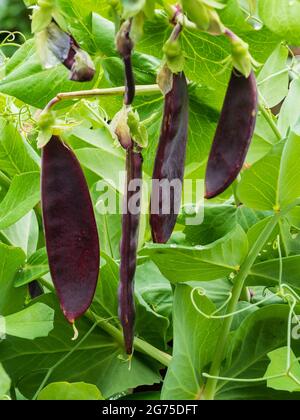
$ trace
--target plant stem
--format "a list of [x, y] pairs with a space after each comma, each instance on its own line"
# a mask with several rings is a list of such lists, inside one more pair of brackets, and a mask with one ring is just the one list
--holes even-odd
[[[147, 355], [158, 361], [158, 362], [167, 367], [170, 363], [172, 359], [172, 356], [160, 350], [148, 343], [141, 339], [136, 337], [134, 340], [134, 349], [137, 351]], [[122, 346], [124, 345], [124, 341], [122, 331], [109, 323], [104, 319], [100, 317], [93, 312], [89, 310], [86, 315], [90, 320], [97, 321], [101, 328], [111, 336]]]
[[[238, 303], [247, 277], [248, 277], [250, 270], [254, 263], [260, 251], [272, 233], [280, 218], [281, 214], [276, 213], [271, 219], [259, 236], [249, 253], [236, 278], [235, 281], [232, 292], [232, 298], [228, 305], [226, 313], [228, 315], [234, 312]], [[206, 384], [203, 394], [203, 399], [208, 400], [214, 400], [215, 395], [218, 382], [217, 378], [220, 373], [222, 363], [226, 353], [226, 348], [233, 320], [233, 316], [224, 319], [222, 332], [219, 338], [219, 341], [216, 347], [216, 351], [210, 371], [210, 376], [215, 378], [209, 378]]]
[[276, 137], [279, 142], [282, 138], [281, 134], [276, 125], [270, 113], [260, 101], [259, 103], [259, 109], [266, 121], [269, 125]]
[[[158, 349], [150, 344], [139, 338], [135, 338], [134, 343], [134, 347], [136, 351], [140, 352], [149, 356], [156, 360], [164, 366], [168, 367], [172, 359], [172, 356]], [[112, 325], [105, 319], [96, 315], [92, 310], [88, 310], [85, 315], [87, 318], [93, 322], [97, 322], [97, 325], [103, 330], [116, 340], [116, 342], [122, 346], [124, 345], [123, 335], [120, 329], [117, 328]], [[41, 284], [53, 292], [55, 292], [54, 287], [47, 281], [43, 279], [40, 279]]]
[[[44, 109], [44, 112], [51, 110], [55, 105], [64, 100], [80, 99], [82, 98], [102, 96], [120, 96], [124, 95], [125, 91], [125, 87], [123, 86], [121, 87], [85, 90], [70, 92], [64, 92], [60, 93], [50, 101]], [[155, 85], [140, 85], [136, 86], [136, 94], [138, 95], [157, 94], [162, 93], [158, 85], [154, 84]]]
[[10, 179], [1, 171], [0, 172], [0, 180], [3, 185], [4, 183], [4, 186], [9, 187], [11, 183]]

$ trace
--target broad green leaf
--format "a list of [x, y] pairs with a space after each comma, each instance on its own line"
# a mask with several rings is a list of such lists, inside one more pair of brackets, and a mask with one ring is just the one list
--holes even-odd
[[289, 78], [287, 65], [288, 53], [288, 49], [285, 45], [280, 44], [269, 58], [260, 72], [257, 81], [260, 93], [264, 99], [264, 102], [268, 108], [272, 108], [281, 102], [286, 96], [288, 92], [289, 84]]
[[39, 337], [47, 337], [49, 333], [53, 329], [54, 315], [54, 310], [48, 306], [41, 303], [37, 303], [21, 311], [5, 317], [5, 333], [8, 335], [25, 339], [33, 340]]
[[120, 398], [120, 400], [144, 400], [142, 401], [152, 400], [156, 401], [160, 400], [160, 392], [158, 391], [151, 391], [147, 392], [138, 392], [131, 394], [128, 395], [124, 397]]
[[14, 288], [14, 279], [17, 272], [24, 263], [25, 261], [25, 254], [21, 249], [17, 248], [10, 247], [1, 243], [0, 244], [0, 315], [5, 316], [15, 312], [23, 307], [26, 292], [25, 288], [21, 288], [17, 289]]
[[[220, 376], [231, 378], [246, 378], [245, 374], [250, 367], [254, 365], [259, 361], [265, 358], [268, 353], [285, 344], [287, 339], [288, 314], [290, 309], [288, 305], [269, 305], [254, 312], [248, 316], [237, 330], [233, 333], [226, 358], [226, 363]], [[225, 386], [227, 382], [223, 382], [221, 389]], [[261, 376], [263, 378], [264, 372]]]
[[[136, 351], [131, 361], [131, 370], [128, 369], [128, 362], [124, 361], [125, 356], [123, 344], [119, 342], [101, 329], [101, 324], [97, 327], [70, 357], [66, 359], [62, 365], [55, 369], [51, 376], [51, 382], [84, 382], [96, 385], [101, 391], [105, 399], [125, 391], [130, 388], [135, 388], [140, 385], [151, 385], [160, 381], [159, 368], [158, 364], [148, 357]], [[55, 310], [55, 317], [54, 328], [46, 338], [39, 338], [33, 341], [26, 340], [9, 336], [1, 344], [0, 361], [14, 383], [18, 383], [19, 390], [27, 398], [31, 398], [37, 390], [49, 368], [55, 364], [70, 352], [78, 342], [74, 343], [71, 339], [73, 335], [72, 327], [66, 322], [57, 303], [55, 295], [48, 294], [40, 298], [39, 302], [46, 304]], [[79, 340], [83, 338], [92, 327], [92, 323], [83, 317], [75, 323], [80, 334]]]
[[300, 207], [298, 206], [296, 207], [295, 207], [288, 213], [287, 218], [289, 222], [289, 224], [299, 230], [300, 230]]
[[291, 131], [288, 138], [284, 148], [281, 163], [280, 170], [280, 174], [278, 184], [278, 201], [280, 208], [284, 208], [289, 205], [293, 203], [296, 199], [300, 197], [300, 185], [299, 181], [300, 175], [300, 170], [298, 156], [300, 156], [300, 136], [292, 131]]
[[28, 172], [39, 171], [39, 167], [35, 160], [32, 157], [29, 152], [25, 142], [14, 125], [10, 122], [1, 117], [0, 120], [0, 130], [1, 134], [0, 139], [0, 170], [6, 173], [11, 178], [17, 175]]
[[293, 44], [297, 45], [300, 41], [300, 5], [298, 1], [276, 0], [260, 0], [258, 4], [259, 4], [259, 13], [260, 17], [268, 28], [273, 32], [280, 36], [285, 40]]
[[[174, 298], [173, 314], [174, 320], [174, 336], [173, 357], [165, 378], [161, 396], [161, 400], [199, 400], [201, 396], [203, 381], [202, 375], [204, 367], [212, 360], [222, 326], [221, 320], [210, 320], [201, 315], [194, 307], [191, 300], [191, 295], [192, 287], [185, 285], [177, 285]], [[195, 293], [195, 302], [200, 309], [209, 316], [215, 309], [211, 301], [205, 296], [200, 296]]]
[[[255, 383], [245, 382], [240, 383], [232, 382], [228, 382], [218, 393], [216, 396], [216, 400], [239, 401], [257, 401], [300, 400], [300, 393], [292, 393], [280, 391], [280, 392], [267, 387], [266, 382], [253, 382]], [[243, 375], [246, 378], [256, 378], [263, 377], [269, 363], [269, 359], [266, 356], [265, 358], [256, 363], [250, 368], [245, 371]]]
[[280, 259], [271, 259], [261, 263], [255, 264], [251, 269], [250, 274], [247, 280], [247, 285], [255, 285], [276, 286], [279, 284], [281, 263], [282, 263], [282, 282], [289, 285], [294, 288], [300, 290], [300, 280], [299, 276], [300, 264], [300, 255], [295, 255], [297, 256], [284, 257], [280, 263]]
[[37, 251], [31, 255], [24, 265], [24, 266], [19, 269], [16, 275], [15, 280], [15, 287], [19, 287], [27, 284], [34, 280], [38, 279], [38, 278], [42, 277], [49, 272], [48, 259], [47, 254], [45, 248], [42, 248]]
[[242, 205], [238, 207], [237, 212], [237, 220], [238, 222], [244, 230], [244, 231], [248, 231], [249, 229], [260, 221], [265, 219], [266, 217], [270, 216], [270, 212], [258, 211], [254, 211], [254, 210], [243, 205]]
[[123, 7], [123, 15], [124, 19], [127, 19], [134, 16], [144, 9], [144, 5], [145, 7], [146, 0], [121, 0]]
[[141, 255], [148, 255], [158, 267], [162, 274], [172, 283], [178, 283], [192, 281], [207, 281], [216, 280], [227, 276], [234, 271], [238, 270], [248, 252], [248, 244], [246, 236], [243, 230], [238, 226], [235, 230], [225, 237], [211, 245], [191, 247], [172, 244], [168, 245], [148, 245], [141, 251]]
[[28, 214], [23, 217], [17, 222], [9, 227], [1, 231], [1, 233], [8, 243], [16, 247], [21, 248], [29, 257], [36, 249], [39, 237], [39, 227], [36, 215], [34, 211], [30, 211]]
[[[119, 259], [120, 255], [120, 243], [122, 230], [121, 215], [115, 210], [120, 208], [120, 201], [124, 198], [117, 191], [104, 181], [103, 182], [99, 182], [94, 185], [91, 191], [91, 195], [93, 200], [95, 211], [96, 220], [100, 237], [102, 242], [101, 245], [103, 252], [112, 258]], [[109, 199], [110, 206], [107, 204]]]
[[[246, 163], [253, 166], [253, 164], [267, 155], [275, 144], [278, 143], [278, 139], [275, 134], [272, 130], [268, 122], [264, 116], [259, 112], [257, 116], [255, 129], [254, 134], [247, 157]], [[276, 125], [277, 119], [270, 113], [270, 119], [271, 117]]]
[[107, 17], [110, 13], [111, 9], [109, 3], [105, 0], [88, 0], [83, 3], [79, 0], [57, 0], [57, 4], [67, 20], [69, 25], [70, 31], [82, 48], [93, 54], [97, 52], [97, 43], [95, 38], [94, 29], [96, 24], [92, 16], [99, 16], [95, 13], [99, 13], [103, 16]]
[[71, 130], [66, 130], [63, 135], [63, 138], [75, 148], [73, 149], [78, 149], [91, 146], [110, 153], [118, 157], [123, 157], [124, 153], [122, 149], [114, 145], [114, 140], [112, 136], [107, 127], [95, 127], [92, 128], [81, 125]]
[[[265, 377], [268, 378], [278, 375], [282, 375], [281, 378], [272, 379], [268, 379], [267, 382], [268, 387], [277, 390], [281, 391], [296, 392], [300, 392], [300, 365], [298, 359], [292, 351], [286, 347], [282, 347], [273, 351], [268, 354], [268, 356], [271, 362], [266, 372]], [[290, 351], [290, 369], [287, 374], [287, 367], [288, 365], [287, 360]]]
[[230, 231], [234, 229], [237, 223], [236, 214], [237, 209], [233, 206], [227, 205], [213, 205], [205, 207], [204, 212], [204, 219], [202, 225], [190, 226], [186, 226], [184, 232], [188, 241], [193, 245], [206, 245], [216, 241], [227, 235]]
[[4, 199], [0, 204], [0, 231], [10, 226], [19, 220], [37, 205], [40, 199], [40, 176], [39, 172], [32, 172], [30, 173], [24, 173], [20, 175], [16, 175], [13, 179], [8, 192]]
[[245, 170], [242, 175], [242, 179], [238, 186], [237, 192], [241, 202], [248, 207], [258, 210], [273, 210], [277, 203], [278, 182], [283, 145], [283, 143], [279, 143], [263, 158], [257, 162], [249, 169]]
[[164, 277], [162, 275], [154, 263], [149, 260], [141, 265], [138, 265], [135, 278], [135, 287], [136, 291], [151, 308], [157, 313], [168, 319], [171, 319], [173, 301], [172, 290], [171, 286], [168, 280]]
[[52, 383], [45, 387], [39, 394], [37, 399], [40, 400], [100, 400], [104, 399], [101, 394], [98, 388], [94, 385], [89, 384], [82, 382], [74, 383], [60, 382]]
[[5, 371], [1, 363], [0, 366], [0, 400], [6, 395], [7, 395], [10, 389], [11, 383], [11, 381], [9, 377]]
[[0, 92], [13, 96], [32, 106], [39, 108], [43, 108], [57, 93], [62, 92], [75, 91], [85, 89], [89, 89], [93, 87], [93, 82], [83, 83], [77, 83], [69, 80], [69, 71], [62, 65], [46, 70], [41, 67], [40, 61], [35, 51], [35, 45], [33, 40], [29, 40], [15, 53], [17, 57], [13, 58], [6, 69], [7, 73], [6, 77], [0, 81]]
[[289, 90], [287, 97], [284, 102], [279, 115], [278, 123], [278, 127], [281, 134], [283, 138], [286, 137], [287, 133], [291, 128], [293, 130], [295, 126], [298, 122], [300, 118], [300, 80], [297, 78], [291, 82]]
[[124, 179], [125, 161], [124, 157], [120, 157], [115, 155], [114, 153], [103, 150], [97, 150], [94, 148], [84, 148], [82, 149], [77, 149], [75, 152], [82, 165], [103, 179], [114, 189], [122, 194], [123, 194]]

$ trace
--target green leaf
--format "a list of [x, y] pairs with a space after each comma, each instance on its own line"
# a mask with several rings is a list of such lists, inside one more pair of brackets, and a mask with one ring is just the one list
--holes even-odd
[[[226, 363], [220, 376], [231, 378], [257, 378], [257, 372], [252, 372], [252, 376], [246, 376], [250, 367], [254, 366], [259, 361], [264, 359], [268, 353], [285, 344], [287, 339], [287, 330], [289, 309], [289, 305], [269, 305], [258, 310], [252, 313], [248, 316], [237, 330], [233, 333], [226, 357]], [[224, 382], [221, 388], [225, 386], [227, 382]]]
[[39, 237], [39, 227], [36, 215], [33, 210], [26, 215], [17, 222], [9, 227], [1, 231], [2, 236], [6, 239], [8, 243], [14, 246], [22, 249], [28, 256], [35, 252], [37, 245]]
[[[253, 382], [255, 383], [246, 382], [238, 383], [230, 382], [225, 385], [217, 395], [215, 400], [240, 401], [259, 401], [298, 400], [300, 399], [300, 393], [279, 392], [267, 387], [265, 382]], [[263, 377], [267, 368], [269, 361], [270, 360], [266, 357], [245, 371], [244, 376], [247, 378], [254, 378]]]
[[[96, 220], [99, 233], [102, 241], [101, 248], [104, 253], [112, 258], [119, 259], [120, 255], [120, 244], [122, 229], [121, 214], [116, 214], [115, 208], [119, 208], [120, 200], [122, 200], [122, 196], [115, 191], [110, 185], [103, 181], [94, 185], [91, 191], [91, 195], [94, 203]], [[108, 205], [107, 200], [111, 200], [112, 205], [114, 208], [110, 208]]]
[[77, 149], [75, 152], [82, 165], [97, 175], [102, 178], [114, 189], [122, 194], [123, 194], [123, 185], [122, 178], [120, 178], [120, 174], [125, 171], [125, 160], [124, 156], [122, 157], [116, 156], [112, 151], [108, 152], [104, 150], [98, 150], [94, 148], [84, 148], [82, 149]]
[[296, 199], [300, 197], [300, 184], [298, 181], [300, 176], [300, 172], [298, 156], [300, 156], [300, 136], [292, 131], [291, 131], [288, 138], [284, 148], [281, 162], [280, 173], [278, 184], [278, 201], [280, 208], [284, 208], [289, 205], [293, 203]]
[[40, 400], [100, 400], [104, 399], [101, 394], [98, 388], [94, 385], [89, 384], [82, 382], [74, 383], [60, 382], [52, 383], [45, 387], [39, 394], [37, 399]]
[[[13, 56], [6, 69], [6, 77], [0, 81], [0, 92], [13, 96], [28, 104], [41, 109], [45, 107], [48, 102], [60, 92], [74, 91], [92, 88], [94, 82], [84, 83], [73, 82], [69, 80], [69, 71], [63, 65], [59, 65], [51, 69], [45, 70], [41, 66], [39, 58], [35, 50], [35, 45], [33, 40], [29, 40], [14, 54], [18, 57]], [[29, 172], [30, 170], [25, 171]]]
[[127, 19], [134, 16], [140, 12], [144, 8], [146, 1], [147, 0], [121, 0], [123, 7], [123, 18], [126, 19]]
[[22, 308], [24, 301], [26, 292], [25, 288], [21, 288], [17, 289], [14, 288], [14, 279], [16, 274], [20, 267], [24, 264], [25, 260], [25, 254], [21, 249], [10, 247], [0, 243], [0, 315], [5, 316], [10, 314]]
[[[300, 365], [296, 356], [291, 350], [286, 347], [282, 347], [271, 352], [268, 355], [271, 361], [265, 375], [266, 378], [278, 375], [282, 375], [282, 378], [271, 379], [267, 379], [267, 386], [270, 388], [281, 391], [296, 392], [300, 392], [300, 387], [299, 383], [300, 379]], [[287, 373], [287, 360], [289, 351], [290, 353], [290, 369]], [[293, 375], [295, 379], [293, 379], [291, 375]]]
[[38, 278], [42, 277], [49, 272], [48, 259], [47, 254], [45, 248], [41, 248], [30, 256], [26, 263], [18, 271], [15, 278], [15, 287], [19, 287], [27, 284], [34, 280], [38, 279]]
[[0, 230], [7, 228], [19, 220], [24, 216], [32, 209], [36, 206], [40, 199], [40, 176], [39, 172], [32, 172], [30, 173], [25, 173], [14, 177], [8, 192], [4, 199], [0, 204]]
[[39, 171], [39, 167], [37, 163], [29, 152], [29, 146], [25, 142], [14, 125], [4, 118], [0, 118], [0, 130], [1, 134], [0, 141], [0, 165], [1, 171], [5, 172], [10, 178], [23, 173]]
[[[128, 363], [124, 362], [125, 357], [123, 343], [117, 341], [101, 329], [101, 323], [69, 358], [51, 374], [51, 382], [84, 382], [96, 385], [101, 391], [104, 397], [107, 398], [131, 388], [135, 388], [140, 385], [151, 385], [160, 381], [159, 366], [148, 357], [136, 352], [131, 361], [131, 370], [128, 369]], [[71, 340], [73, 333], [72, 328], [65, 320], [57, 303], [56, 297], [50, 293], [40, 298], [39, 302], [46, 304], [55, 310], [55, 317], [54, 328], [46, 338], [39, 338], [33, 341], [26, 340], [9, 336], [1, 344], [0, 361], [14, 382], [18, 384], [19, 391], [26, 397], [32, 397], [40, 385], [48, 369], [69, 353], [77, 344]], [[83, 317], [75, 323], [81, 338], [91, 329], [92, 323]], [[105, 320], [106, 323], [112, 320]]]
[[9, 377], [5, 371], [2, 365], [0, 363], [0, 400], [9, 392], [11, 384], [11, 381]]
[[300, 5], [298, 1], [274, 0], [260, 0], [258, 4], [259, 4], [259, 13], [260, 17], [268, 28], [273, 32], [280, 36], [285, 40], [293, 44], [297, 45], [300, 41]]
[[275, 50], [269, 58], [260, 72], [257, 81], [260, 92], [264, 100], [265, 105], [269, 108], [272, 108], [277, 105], [287, 96], [289, 87], [289, 77], [287, 64], [288, 54], [288, 49], [285, 45], [280, 44]]
[[257, 162], [249, 169], [245, 170], [242, 175], [242, 179], [238, 186], [237, 190], [238, 196], [241, 202], [248, 207], [258, 210], [273, 210], [277, 203], [278, 182], [282, 152], [284, 144], [283, 143], [279, 143], [271, 149], [271, 151], [263, 158]]
[[[222, 326], [221, 320], [209, 320], [200, 314], [194, 307], [191, 300], [191, 295], [192, 287], [185, 285], [177, 285], [174, 298], [173, 314], [174, 318], [174, 337], [173, 356], [171, 364], [168, 369], [162, 391], [161, 400], [200, 400], [203, 383], [203, 379], [201, 375], [205, 366], [211, 361], [214, 353]], [[206, 297], [195, 294], [195, 301], [198, 307], [205, 313], [209, 315], [216, 309], [211, 301]]]
[[216, 241], [227, 235], [230, 231], [234, 229], [237, 223], [236, 214], [237, 209], [233, 206], [227, 205], [214, 205], [210, 206], [206, 206], [204, 210], [204, 220], [202, 224], [194, 226], [186, 226], [184, 232], [188, 241], [193, 245], [206, 245]]
[[146, 255], [150, 257], [158, 267], [162, 274], [172, 283], [177, 283], [191, 281], [207, 281], [216, 280], [227, 276], [239, 268], [248, 252], [248, 244], [246, 236], [243, 230], [239, 226], [224, 238], [208, 246], [198, 246], [194, 247], [180, 246], [174, 244], [166, 245], [148, 245], [141, 251], [141, 255]]
[[300, 267], [300, 255], [295, 255], [297, 256], [283, 257], [281, 263], [278, 258], [276, 259], [271, 259], [254, 265], [251, 270], [247, 282], [248, 285], [256, 285], [275, 286], [279, 284], [280, 266], [282, 262], [282, 280], [284, 284], [287, 284], [296, 289], [300, 289], [299, 273]]
[[48, 306], [41, 303], [37, 303], [21, 311], [5, 317], [4, 319], [5, 329], [5, 334], [12, 336], [30, 340], [33, 340], [39, 337], [47, 337], [49, 333], [53, 329], [54, 315], [54, 310]]
[[287, 134], [290, 129], [294, 129], [300, 118], [300, 83], [299, 79], [296, 79], [291, 82], [288, 94], [282, 106], [279, 116], [278, 123], [278, 127], [282, 137], [286, 137]]

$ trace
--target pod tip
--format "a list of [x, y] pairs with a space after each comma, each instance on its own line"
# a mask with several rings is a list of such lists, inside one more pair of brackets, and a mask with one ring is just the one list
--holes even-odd
[[74, 333], [74, 337], [73, 335], [72, 341], [76, 341], [77, 340], [79, 336], [79, 332], [77, 328], [76, 329], [75, 321], [72, 322], [72, 326]]

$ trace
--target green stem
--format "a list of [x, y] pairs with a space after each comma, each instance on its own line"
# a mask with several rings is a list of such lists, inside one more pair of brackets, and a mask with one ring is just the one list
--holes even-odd
[[[139, 352], [147, 355], [151, 357], [163, 365], [167, 367], [169, 366], [172, 359], [172, 356], [160, 350], [148, 343], [141, 339], [136, 337], [134, 341], [134, 346], [135, 350]], [[112, 325], [106, 320], [104, 318], [100, 317], [90, 310], [88, 310], [85, 315], [87, 318], [93, 322], [96, 322], [99, 327], [113, 338], [114, 338], [119, 345], [122, 346], [124, 345], [123, 335], [121, 330], [117, 328]], [[41, 278], [40, 282], [47, 288], [53, 292], [55, 292], [53, 285], [49, 284], [49, 282]]]
[[[158, 361], [158, 362], [167, 367], [168, 367], [172, 359], [172, 356], [160, 350], [148, 343], [141, 339], [136, 337], [134, 340], [134, 349], [137, 351], [147, 355]], [[115, 327], [100, 317], [90, 310], [85, 315], [91, 320], [95, 320], [100, 324], [101, 328], [111, 336], [123, 347], [124, 344], [123, 334], [121, 330]]]
[[282, 138], [281, 134], [276, 125], [269, 111], [265, 107], [262, 103], [259, 103], [259, 109], [262, 114], [272, 130], [276, 137], [279, 142]]
[[[228, 315], [235, 312], [247, 277], [260, 251], [272, 233], [280, 218], [280, 214], [276, 213], [271, 219], [259, 236], [249, 253], [236, 278], [235, 281], [232, 292], [232, 298], [228, 305], [226, 313]], [[216, 347], [216, 351], [209, 375], [213, 377], [208, 379], [203, 394], [203, 399], [208, 400], [214, 400], [215, 395], [222, 363], [225, 357], [227, 344], [233, 320], [233, 316], [224, 319], [222, 332], [219, 338], [219, 341]]]
[[[115, 96], [119, 95], [120, 96], [124, 95], [125, 91], [125, 87], [124, 86], [120, 87], [100, 89], [95, 89], [78, 91], [70, 92], [64, 92], [57, 94], [57, 96], [52, 99], [45, 108], [44, 112], [51, 110], [55, 105], [64, 100], [68, 100], [94, 97], [103, 96]], [[158, 85], [154, 84], [155, 85], [140, 85], [136, 86], [136, 94], [139, 95], [155, 94], [162, 93]]]
[[2, 184], [6, 187], [9, 187], [11, 183], [11, 181], [1, 170], [0, 172], [0, 180]]

